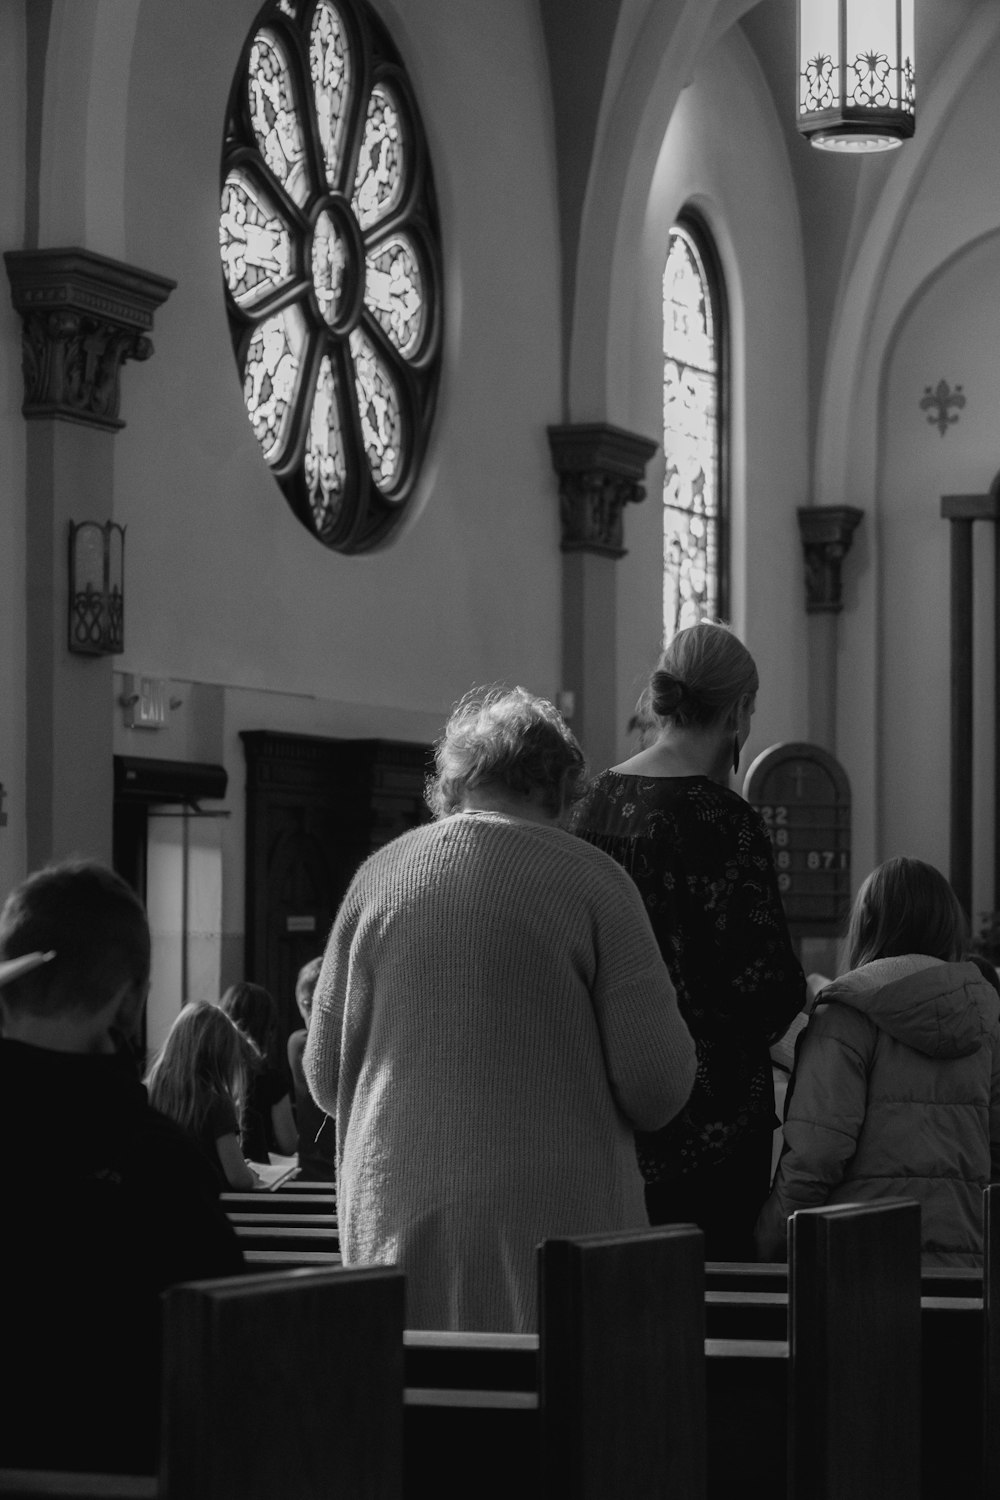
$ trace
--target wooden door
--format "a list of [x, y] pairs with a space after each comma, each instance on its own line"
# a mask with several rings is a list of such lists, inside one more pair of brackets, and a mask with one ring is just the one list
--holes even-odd
[[301, 1024], [294, 998], [295, 979], [302, 964], [322, 952], [340, 902], [358, 865], [377, 847], [429, 818], [422, 793], [432, 754], [428, 746], [373, 740], [335, 740], [265, 731], [242, 733], [247, 763], [246, 840], [245, 978], [268, 988], [279, 1004], [283, 1038]]

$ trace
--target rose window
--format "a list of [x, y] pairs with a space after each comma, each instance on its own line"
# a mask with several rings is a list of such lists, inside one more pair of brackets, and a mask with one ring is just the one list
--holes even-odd
[[248, 416], [263, 455], [298, 519], [323, 543], [342, 552], [361, 552], [385, 542], [402, 517], [419, 472], [432, 422], [440, 367], [441, 289], [439, 236], [430, 164], [415, 102], [400, 60], [380, 21], [360, 0], [271, 0], [261, 10], [242, 55], [231, 95], [224, 151], [220, 243], [228, 313]]

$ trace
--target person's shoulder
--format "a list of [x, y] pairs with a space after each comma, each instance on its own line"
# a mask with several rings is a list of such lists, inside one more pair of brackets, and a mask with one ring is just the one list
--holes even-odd
[[557, 827], [540, 826], [540, 847], [548, 852], [548, 862], [561, 865], [576, 876], [582, 890], [589, 890], [599, 895], [620, 891], [631, 904], [640, 899], [633, 879], [611, 854], [576, 831]]
[[[150, 1167], [156, 1166], [173, 1181], [188, 1182], [195, 1188], [207, 1191], [212, 1196], [217, 1196], [216, 1178], [195, 1136], [149, 1104], [145, 1113], [141, 1139], [141, 1151]], [[235, 1112], [230, 1105], [231, 1116], [235, 1124]]]
[[609, 798], [614, 799], [620, 794], [627, 779], [624, 773], [612, 768], [607, 768], [597, 773], [588, 780], [577, 808], [584, 808]]
[[759, 813], [735, 788], [704, 776], [690, 779], [687, 795], [689, 801], [721, 809], [736, 823], [743, 823], [756, 827], [764, 825]]
[[740, 848], [746, 850], [766, 843], [770, 848], [770, 834], [760, 812], [735, 789], [706, 777], [692, 779], [686, 794], [684, 807], [677, 807], [677, 821], [683, 830], [694, 826], [711, 827], [717, 836], [733, 842]]
[[435, 820], [422, 823], [398, 835], [366, 856], [356, 870], [351, 882], [351, 891], [364, 889], [385, 879], [398, 869], [406, 867], [413, 861], [425, 857], [427, 850], [441, 841], [441, 830], [446, 820]]
[[815, 1004], [803, 1033], [811, 1045], [825, 1041], [832, 1041], [846, 1044], [865, 1051], [879, 1030], [876, 1020], [868, 1011], [865, 1001], [865, 992], [852, 985], [849, 976], [845, 975], [846, 984], [836, 981], [825, 987]]
[[[212, 1099], [206, 1112], [205, 1125], [206, 1132], [217, 1137], [226, 1134], [239, 1133], [239, 1121], [236, 1107], [232, 1099], [217, 1093]], [[256, 1075], [261, 1078], [266, 1075]]]
[[644, 807], [650, 796], [640, 796], [640, 790], [648, 784], [634, 775], [610, 768], [600, 772], [589, 781], [579, 801], [573, 808], [568, 821], [570, 830], [587, 839], [630, 834], [641, 820], [638, 816], [640, 801]]
[[367, 855], [356, 868], [339, 906], [331, 935], [353, 925], [370, 902], [382, 898], [387, 888], [399, 880], [409, 880], [414, 869], [427, 859], [427, 846], [435, 841], [434, 823], [422, 823], [394, 838]]
[[196, 1140], [174, 1122], [149, 1105], [141, 1141], [137, 1144], [136, 1163], [141, 1171], [140, 1202], [145, 1202], [148, 1222], [157, 1227], [158, 1240], [153, 1257], [159, 1265], [159, 1278], [165, 1286], [179, 1280], [240, 1274], [244, 1267], [243, 1251], [219, 1199], [221, 1178]]
[[457, 837], [479, 846], [493, 861], [501, 850], [505, 850], [507, 862], [532, 868], [536, 874], [550, 879], [556, 871], [578, 870], [581, 874], [603, 872], [605, 879], [627, 878], [613, 858], [574, 831], [554, 822], [479, 813], [470, 815], [457, 814], [441, 823], [442, 830], [452, 823]]

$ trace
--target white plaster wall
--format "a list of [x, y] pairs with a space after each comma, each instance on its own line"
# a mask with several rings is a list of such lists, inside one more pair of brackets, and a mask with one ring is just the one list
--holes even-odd
[[[737, 29], [710, 50], [677, 103], [651, 177], [641, 240], [636, 246], [631, 329], [632, 359], [628, 425], [657, 441], [662, 437], [662, 274], [669, 228], [686, 201], [697, 206], [713, 231], [725, 275], [731, 330], [731, 477], [732, 579], [730, 621], [756, 657], [762, 679], [758, 708], [743, 765], [772, 743], [806, 737], [807, 707], [803, 570], [795, 509], [807, 501], [807, 417], [805, 399], [805, 301], [800, 230], [783, 140], [754, 55]], [[626, 512], [626, 556], [619, 565], [619, 726], [625, 750], [625, 725], [662, 642], [662, 450], [647, 466], [647, 499]]]
[[[879, 745], [880, 859], [904, 853], [927, 860], [947, 872], [949, 863], [949, 676], [950, 524], [940, 517], [943, 494], [985, 493], [1000, 467], [1000, 359], [1000, 233], [979, 240], [933, 275], [907, 311], [887, 364], [883, 400], [885, 438], [879, 498], [880, 552], [878, 574], [880, 664]], [[975, 708], [976, 816], [974, 820], [974, 913], [992, 906], [993, 611], [993, 526], [979, 522], [974, 529], [975, 573]], [[919, 406], [925, 390], [942, 379], [963, 387], [966, 404], [942, 434]]]
[[[6, 826], [0, 826], [0, 901], [23, 876], [26, 843], [24, 751], [25, 627], [25, 425], [21, 413], [22, 397], [20, 318], [15, 314], [9, 296], [0, 296], [0, 583], [0, 781], [6, 794], [0, 812], [6, 813]], [[0, 4], [0, 139], [4, 143], [0, 193], [0, 248], [19, 249], [24, 244], [26, 79], [25, 72], [24, 6], [20, 3]]]
[[[844, 612], [840, 620], [841, 659], [838, 675], [838, 745], [855, 794], [854, 878], [857, 883], [877, 863], [897, 851], [910, 815], [916, 839], [930, 849], [922, 805], [927, 785], [898, 777], [891, 766], [897, 739], [882, 703], [889, 686], [884, 647], [886, 614], [881, 581], [898, 567], [891, 553], [884, 554], [883, 499], [898, 464], [912, 460], [893, 430], [892, 392], [898, 381], [887, 368], [897, 335], [902, 336], [913, 308], [947, 265], [978, 240], [1000, 229], [1000, 126], [995, 103], [1000, 64], [1000, 9], [988, 2], [980, 6], [956, 34], [951, 53], [919, 105], [916, 137], [902, 148], [841, 291], [821, 410], [814, 482], [819, 503], [859, 505], [866, 513], [845, 568]], [[962, 437], [929, 448], [941, 460], [947, 450], [948, 477], [938, 493], [984, 492], [1000, 462], [995, 442], [988, 458]], [[948, 706], [939, 704], [922, 722], [920, 734], [937, 765], [947, 764]], [[907, 375], [907, 401], [918, 401], [925, 385], [946, 377], [953, 386], [963, 378], [935, 361]], [[927, 666], [933, 681], [946, 671], [947, 637], [942, 636]], [[939, 831], [932, 837], [938, 863], [948, 866]], [[989, 355], [976, 321], [969, 337]], [[902, 417], [903, 431], [911, 431], [915, 411], [913, 407]], [[983, 310], [997, 299], [994, 287]]]
[[125, 111], [136, 22], [143, 0], [51, 0], [45, 79], [39, 179], [39, 243], [42, 247], [81, 246], [92, 252], [122, 260], [125, 238], [121, 184], [127, 140]]
[[257, 9], [256, 0], [143, 2], [137, 18], [128, 79], [122, 258], [179, 283], [156, 317], [153, 359], [125, 370], [122, 414], [128, 424], [116, 439], [115, 516], [127, 525], [125, 672], [170, 679], [181, 702], [167, 732], [126, 731], [116, 706], [115, 752], [164, 757], [190, 745], [227, 768], [222, 944], [224, 979], [235, 978], [243, 921], [243, 728], [350, 737], [433, 738], [455, 699], [477, 681], [509, 678], [552, 697], [559, 691], [561, 609], [557, 492], [544, 429], [560, 416], [559, 248], [551, 121], [542, 31], [532, 0], [423, 0], [379, 5], [406, 62], [428, 134], [444, 235], [446, 354], [435, 430], [412, 518], [389, 548], [347, 559], [324, 549], [296, 522], [263, 462], [245, 412], [225, 316], [218, 248], [219, 170], [225, 110], [236, 61]]
[[432, 142], [445, 236], [448, 348], [445, 374], [421, 511], [392, 547], [366, 558], [346, 559], [325, 551], [294, 521], [262, 461], [245, 414], [224, 315], [217, 244], [219, 161], [225, 104], [237, 54], [256, 7], [241, 0], [206, 7], [189, 3], [143, 7], [137, 34], [130, 93], [126, 220], [130, 260], [178, 280], [178, 288], [158, 317], [153, 361], [127, 373], [126, 430], [119, 439], [115, 513], [128, 524], [127, 669], [441, 714], [473, 680], [511, 675], [549, 693], [557, 689], [559, 599], [556, 502], [544, 434], [558, 403], [557, 250], [550, 134], [544, 88], [542, 41], [531, 6], [425, 0], [406, 12], [417, 55], [409, 59]]

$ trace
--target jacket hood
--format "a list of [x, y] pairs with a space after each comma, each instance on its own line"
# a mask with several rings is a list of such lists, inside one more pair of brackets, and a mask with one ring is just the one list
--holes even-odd
[[884, 1032], [930, 1058], [962, 1058], [976, 1052], [1000, 1019], [1000, 996], [972, 963], [947, 963], [919, 954], [875, 960], [841, 977], [821, 992], [819, 1002], [844, 1004], [863, 1013]]

